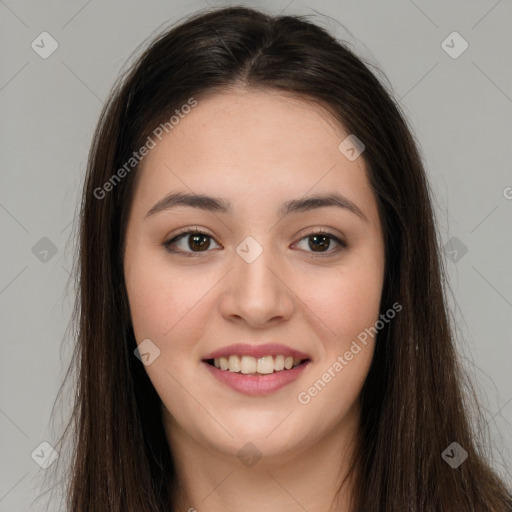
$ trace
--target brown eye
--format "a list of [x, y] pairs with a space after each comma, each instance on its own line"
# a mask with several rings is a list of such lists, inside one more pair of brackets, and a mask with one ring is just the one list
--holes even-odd
[[[207, 252], [211, 245], [213, 238], [209, 235], [198, 230], [191, 230], [182, 233], [163, 244], [171, 253], [183, 253], [186, 255], [193, 255], [203, 252]], [[347, 247], [346, 243], [330, 233], [320, 230], [302, 238], [299, 243], [305, 240], [309, 240], [307, 252], [317, 253], [318, 256], [328, 256], [338, 252], [343, 248]], [[338, 245], [339, 248], [329, 249], [334, 243]], [[181, 242], [181, 248], [177, 245]], [[177, 249], [173, 248], [175, 245]]]
[[[201, 252], [206, 252], [210, 248], [211, 242], [213, 239], [210, 235], [196, 230], [184, 232], [168, 241], [163, 244], [168, 250], [174, 253], [182, 252], [188, 255]], [[179, 241], [182, 245], [176, 251], [172, 246], [177, 245]]]
[[328, 249], [330, 242], [330, 237], [326, 235], [313, 235], [308, 237], [310, 241], [309, 246], [312, 250], [316, 252], [321, 251], [322, 253], [324, 249]]
[[[309, 252], [318, 253], [318, 255], [324, 255], [328, 256], [338, 252], [347, 246], [346, 243], [341, 240], [332, 234], [321, 230], [319, 231], [303, 237], [299, 243], [305, 240], [309, 240], [308, 247], [305, 252]], [[338, 245], [338, 248], [329, 250], [333, 242]]]
[[203, 251], [208, 248], [210, 244], [209, 239], [211, 238], [207, 235], [201, 234], [195, 234], [191, 236], [188, 234], [188, 245], [190, 249], [194, 250]]

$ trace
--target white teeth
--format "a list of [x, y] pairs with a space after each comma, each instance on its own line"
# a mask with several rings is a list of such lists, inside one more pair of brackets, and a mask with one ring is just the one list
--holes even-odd
[[278, 371], [283, 370], [284, 368], [284, 356], [282, 355], [277, 355], [275, 358], [275, 370]]
[[239, 357], [235, 355], [231, 355], [229, 358], [229, 371], [234, 372], [239, 372], [241, 368], [240, 361]]
[[257, 359], [257, 372], [261, 374], [268, 374], [273, 373], [274, 369], [274, 364], [273, 357], [271, 356], [265, 356]]
[[214, 358], [214, 367], [236, 373], [249, 374], [268, 374], [286, 369], [288, 370], [300, 364], [302, 360], [299, 358], [294, 358], [290, 356], [279, 355], [273, 356], [270, 355], [257, 358], [249, 356], [230, 355], [229, 357]]
[[244, 374], [255, 373], [257, 368], [257, 362], [255, 358], [253, 357], [247, 356], [243, 356], [240, 360], [240, 371]]

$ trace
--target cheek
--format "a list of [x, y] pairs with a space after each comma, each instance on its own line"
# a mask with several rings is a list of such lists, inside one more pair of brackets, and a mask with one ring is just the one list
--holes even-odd
[[382, 291], [383, 279], [382, 264], [374, 259], [365, 263], [360, 260], [356, 263], [348, 263], [336, 270], [314, 280], [315, 285], [313, 291], [308, 291], [306, 302], [317, 318], [325, 323], [324, 331], [331, 344], [337, 344], [349, 342], [367, 327], [374, 324], [378, 318]]
[[159, 355], [150, 365], [144, 367], [160, 397], [168, 407], [176, 407], [177, 402], [184, 410], [194, 405], [187, 402], [187, 394], [183, 392], [183, 387], [190, 388], [190, 376], [195, 374], [197, 363], [195, 359], [196, 341], [200, 339], [203, 323], [200, 317], [205, 314], [205, 308], [209, 305], [204, 296], [205, 275], [200, 276], [197, 272], [183, 272], [178, 269], [173, 269], [165, 259], [142, 251], [132, 254], [129, 270], [126, 275], [126, 283], [134, 334], [138, 344], [148, 338], [158, 347]]
[[374, 353], [375, 338], [369, 334], [379, 317], [382, 280], [378, 264], [372, 271], [362, 268], [356, 271], [356, 267], [347, 268], [325, 282], [329, 291], [310, 298], [311, 309], [315, 309], [317, 332], [327, 333], [322, 338], [323, 351], [318, 367], [297, 397], [298, 402], [311, 417], [323, 417], [326, 422], [336, 423], [351, 416], [350, 412], [357, 409], [357, 400], [368, 374]]
[[199, 272], [191, 267], [172, 267], [164, 256], [142, 251], [133, 253], [126, 275], [126, 283], [135, 338], [139, 342], [146, 338], [153, 339], [162, 351], [167, 351], [172, 341], [173, 352], [188, 350], [187, 340], [194, 340], [194, 324], [199, 330], [202, 324], [196, 317], [205, 314], [204, 308], [209, 302], [207, 291], [213, 288], [218, 277], [211, 272]]
[[[335, 271], [316, 281], [315, 291], [309, 294], [308, 306], [316, 314], [311, 316], [316, 324], [315, 330], [322, 333], [322, 344], [321, 367], [314, 377], [328, 383], [329, 390], [322, 392], [323, 400], [333, 400], [339, 404], [344, 403], [338, 414], [344, 414], [360, 392], [369, 370], [373, 356], [375, 343], [374, 327], [379, 318], [384, 270], [383, 260], [377, 256], [381, 253], [377, 250], [369, 251], [347, 258], [346, 262]], [[319, 391], [315, 388], [312, 392], [312, 397]], [[318, 389], [322, 389], [323, 384], [319, 382]]]

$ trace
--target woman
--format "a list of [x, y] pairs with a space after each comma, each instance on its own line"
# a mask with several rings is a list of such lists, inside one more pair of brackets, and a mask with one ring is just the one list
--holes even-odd
[[473, 435], [442, 289], [444, 281], [428, 187], [416, 144], [396, 103], [362, 61], [322, 29], [296, 16], [273, 17], [247, 8], [233, 7], [195, 16], [157, 38], [115, 87], [102, 113], [91, 150], [84, 191], [80, 227], [77, 367], [78, 389], [72, 421], [75, 437], [67, 506], [74, 511], [238, 510], [379, 511], [512, 511], [512, 497], [487, 462]]

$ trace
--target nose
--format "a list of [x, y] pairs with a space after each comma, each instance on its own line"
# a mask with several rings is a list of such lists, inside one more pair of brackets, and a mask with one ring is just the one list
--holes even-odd
[[233, 268], [228, 274], [224, 282], [224, 289], [220, 303], [220, 309], [224, 318], [231, 320], [245, 321], [250, 327], [257, 328], [265, 327], [272, 323], [284, 322], [290, 318], [294, 309], [294, 301], [291, 283], [287, 283], [286, 273], [282, 270], [275, 257], [268, 251], [264, 250], [258, 258], [249, 263], [237, 254], [234, 254]]

